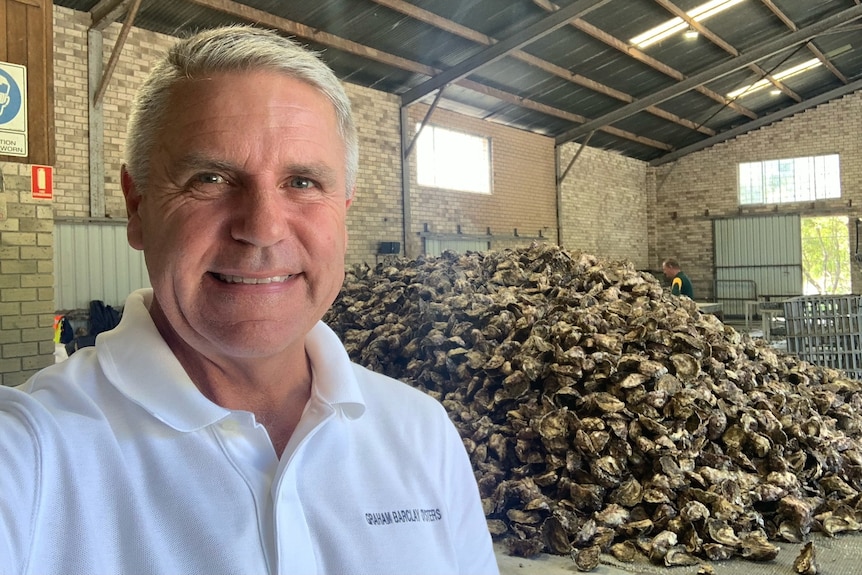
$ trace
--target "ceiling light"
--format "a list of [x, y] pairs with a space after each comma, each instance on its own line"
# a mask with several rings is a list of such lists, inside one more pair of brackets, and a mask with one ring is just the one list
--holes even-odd
[[[660, 41], [672, 35], [690, 28], [682, 18], [676, 17], [640, 35], [630, 39], [630, 43], [639, 48], [644, 48]], [[686, 15], [696, 22], [700, 22], [743, 1], [744, 0], [712, 0], [687, 12]], [[685, 36], [688, 38], [688, 31]]]
[[770, 91], [770, 95], [775, 96], [777, 96], [781, 94], [782, 93], [781, 90], [776, 88], [777, 89], [773, 89]]
[[697, 38], [699, 34], [697, 30], [692, 27], [689, 27], [684, 33], [684, 37], [687, 39], [692, 40]]
[[[814, 58], [785, 70], [772, 76], [775, 81], [780, 81], [805, 72], [823, 65], [819, 59]], [[728, 98], [734, 99], [742, 96], [747, 95], [771, 85], [770, 80], [762, 79], [753, 84], [745, 86], [727, 94]]]

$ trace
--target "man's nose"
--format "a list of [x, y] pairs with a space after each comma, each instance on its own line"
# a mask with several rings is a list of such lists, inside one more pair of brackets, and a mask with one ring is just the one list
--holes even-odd
[[274, 187], [270, 189], [260, 186], [256, 186], [243, 191], [235, 208], [236, 211], [232, 218], [231, 233], [235, 240], [261, 247], [274, 245], [283, 240], [287, 225], [288, 200], [281, 195]]

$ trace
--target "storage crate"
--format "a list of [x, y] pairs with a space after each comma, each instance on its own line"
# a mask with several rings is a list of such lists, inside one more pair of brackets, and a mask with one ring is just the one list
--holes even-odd
[[787, 335], [787, 351], [813, 364], [845, 370], [849, 376], [855, 379], [862, 379], [862, 296], [853, 295], [843, 296], [818, 296], [795, 297], [784, 302], [785, 323]]

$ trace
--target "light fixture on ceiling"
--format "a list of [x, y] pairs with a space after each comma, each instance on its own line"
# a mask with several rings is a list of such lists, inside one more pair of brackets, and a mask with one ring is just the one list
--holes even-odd
[[777, 96], [781, 94], [782, 93], [781, 90], [776, 88], [777, 89], [774, 89], [770, 90], [770, 95], [773, 96]]
[[690, 26], [689, 27], [684, 33], [684, 37], [689, 40], [692, 40], [697, 38], [699, 34], [697, 30]]
[[[775, 74], [772, 76], [774, 80], [780, 81], [824, 65], [818, 58], [814, 58]], [[734, 99], [742, 96], [746, 96], [752, 93], [772, 85], [770, 80], [762, 79], [752, 84], [742, 87], [727, 94], [727, 98]]]
[[[639, 48], [647, 47], [679, 32], [685, 31], [690, 27], [682, 18], [676, 17], [633, 38], [629, 42]], [[744, 0], [711, 0], [686, 12], [687, 16], [696, 22], [700, 22], [725, 10], [743, 1]], [[689, 37], [687, 31], [685, 37]]]

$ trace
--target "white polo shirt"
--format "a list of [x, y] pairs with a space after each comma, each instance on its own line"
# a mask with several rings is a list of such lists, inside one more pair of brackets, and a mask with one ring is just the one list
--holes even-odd
[[351, 363], [340, 341], [328, 327], [319, 323], [307, 337], [306, 346], [313, 368], [312, 396], [282, 458], [278, 459], [266, 431], [249, 412], [227, 410], [206, 399], [192, 383], [159, 334], [148, 313], [152, 290], [141, 290], [128, 296], [120, 326], [99, 336], [95, 347], [76, 352], [69, 360], [41, 371], [19, 389], [0, 388], [0, 574], [316, 574], [343, 575], [494, 574], [498, 572], [472, 469], [458, 434], [441, 405], [420, 391]]

